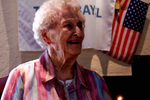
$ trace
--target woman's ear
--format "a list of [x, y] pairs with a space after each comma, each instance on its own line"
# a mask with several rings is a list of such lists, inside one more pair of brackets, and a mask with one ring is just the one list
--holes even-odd
[[44, 30], [39, 31], [41, 32], [41, 36], [43, 40], [44, 40], [46, 44], [50, 44], [50, 40], [48, 36], [48, 32], [45, 28]]

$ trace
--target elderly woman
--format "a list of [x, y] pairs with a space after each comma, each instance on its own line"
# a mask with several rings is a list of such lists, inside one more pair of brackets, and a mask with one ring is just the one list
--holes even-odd
[[44, 3], [36, 13], [33, 25], [34, 36], [37, 42], [44, 48], [46, 48], [46, 50], [39, 59], [22, 64], [17, 67], [11, 71], [2, 96], [2, 100], [18, 100], [22, 99], [27, 100], [112, 100], [110, 95], [107, 87], [102, 77], [96, 73], [92, 71], [85, 69], [76, 62], [77, 57], [81, 53], [82, 43], [84, 36], [84, 27], [85, 19], [80, 10], [80, 5], [74, 0], [51, 0]]

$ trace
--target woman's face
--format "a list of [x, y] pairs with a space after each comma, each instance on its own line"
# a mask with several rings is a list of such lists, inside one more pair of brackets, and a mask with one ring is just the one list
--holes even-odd
[[54, 32], [48, 31], [50, 32], [49, 37], [51, 41], [51, 44], [49, 45], [53, 46], [56, 51], [56, 52], [61, 53], [68, 54], [74, 56], [76, 56], [80, 54], [81, 53], [82, 43], [82, 42], [84, 38], [84, 31], [83, 24], [79, 18], [77, 14], [71, 11], [64, 11], [62, 15], [62, 17], [59, 22], [56, 28], [55, 29], [56, 32]]

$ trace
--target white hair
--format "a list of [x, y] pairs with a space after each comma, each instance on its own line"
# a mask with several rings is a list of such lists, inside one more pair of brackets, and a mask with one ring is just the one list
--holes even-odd
[[77, 14], [82, 22], [83, 24], [83, 26], [84, 28], [85, 18], [81, 12], [80, 11], [80, 6], [76, 0], [50, 0], [43, 3], [43, 4], [38, 10], [35, 14], [35, 16], [33, 24], [33, 29], [32, 29], [34, 33], [34, 37], [37, 43], [44, 49], [46, 48], [46, 44], [42, 38], [41, 35], [41, 30], [47, 29], [51, 29], [55, 27], [57, 25], [57, 21], [61, 21], [59, 20], [61, 16], [60, 13], [63, 12], [64, 9], [70, 10], [70, 9], [76, 13], [77, 13]]

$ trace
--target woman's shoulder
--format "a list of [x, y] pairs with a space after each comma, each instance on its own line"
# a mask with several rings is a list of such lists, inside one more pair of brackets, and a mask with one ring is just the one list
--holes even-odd
[[34, 64], [39, 62], [39, 59], [34, 60], [30, 61], [29, 61], [21, 64], [14, 68], [14, 70], [13, 68], [9, 74], [9, 76], [12, 76], [17, 74], [21, 76], [23, 76], [23, 75], [25, 72], [26, 71], [33, 69], [34, 69]]
[[83, 72], [84, 76], [89, 77], [94, 77], [99, 79], [99, 78], [103, 79], [102, 76], [95, 71], [91, 69], [89, 69], [80, 65], [77, 63], [77, 65], [81, 72], [82, 74]]
[[97, 79], [99, 83], [101, 81], [102, 82], [104, 80], [102, 76], [95, 71], [90, 69], [87, 69], [87, 68], [80, 65], [78, 65], [81, 72], [84, 77], [90, 79], [94, 79], [96, 81]]
[[[93, 88], [90, 84], [91, 89], [95, 89], [95, 85], [97, 90], [98, 90], [98, 94], [101, 95], [105, 96], [103, 97], [106, 98], [108, 99], [106, 100], [112, 100], [111, 97], [109, 90], [105, 81], [103, 77], [96, 72], [92, 70], [86, 69], [84, 67], [84, 69], [86, 73], [90, 73], [91, 74], [86, 74], [86, 77], [88, 77], [88, 81], [89, 83], [93, 83], [94, 87]], [[101, 94], [102, 93], [104, 94]]]
[[31, 66], [30, 67], [34, 66], [34, 64], [39, 62], [39, 59], [35, 59], [37, 60], [32, 60], [21, 64], [16, 67], [17, 68], [22, 67], [26, 67], [29, 66], [27, 67]]
[[34, 65], [34, 64], [39, 62], [39, 59], [35, 59], [37, 60], [32, 60], [21, 64], [18, 66], [16, 67], [21, 67], [30, 66]]
[[86, 74], [91, 76], [95, 78], [103, 80], [103, 77], [95, 71], [90, 69], [84, 68], [84, 70]]

